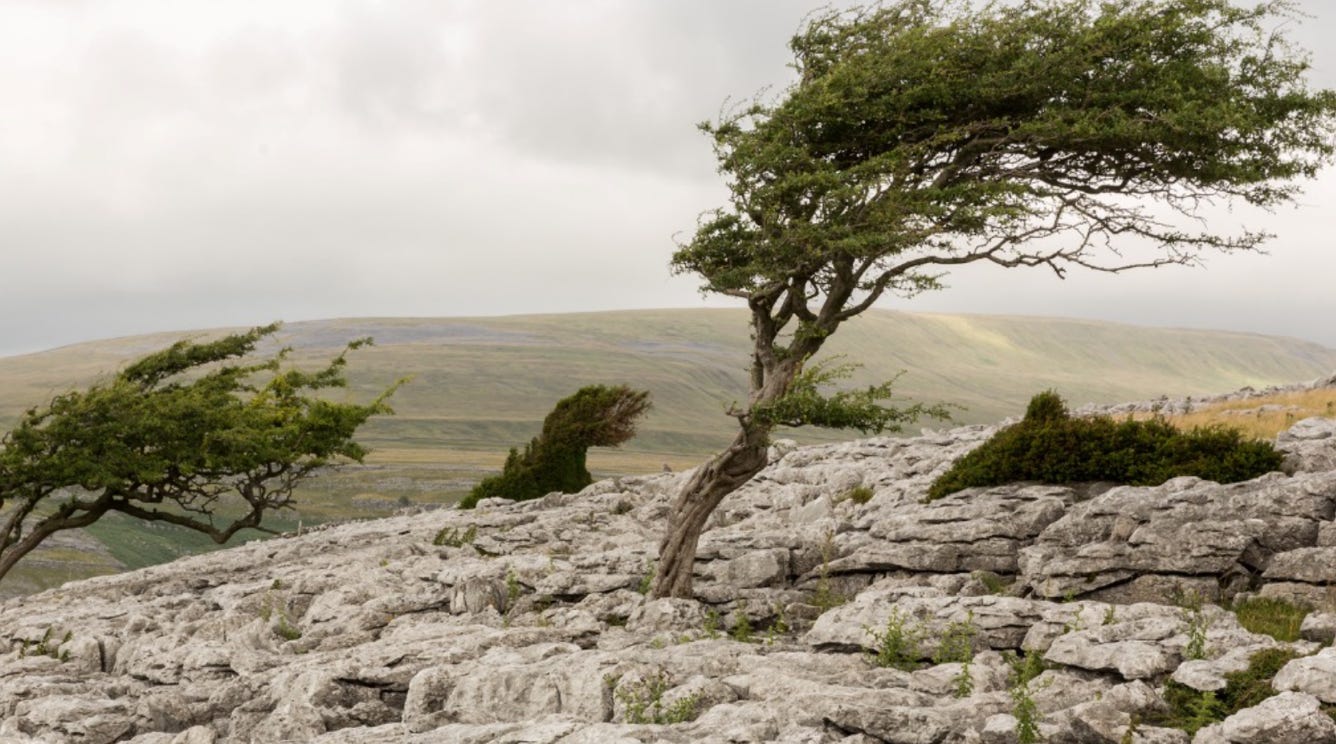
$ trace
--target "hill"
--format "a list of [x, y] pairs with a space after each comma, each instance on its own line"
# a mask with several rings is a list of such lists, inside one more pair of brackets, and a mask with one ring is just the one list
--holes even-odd
[[[374, 336], [376, 346], [354, 352], [349, 369], [353, 396], [367, 397], [402, 375], [414, 377], [393, 399], [396, 415], [372, 421], [362, 438], [375, 449], [367, 464], [315, 480], [299, 494], [301, 510], [276, 516], [270, 526], [284, 530], [334, 519], [380, 515], [404, 505], [450, 502], [486, 473], [499, 468], [508, 448], [532, 438], [553, 403], [586, 383], [626, 384], [651, 390], [656, 404], [637, 437], [620, 450], [591, 451], [590, 466], [597, 476], [689, 468], [724, 445], [733, 433], [723, 409], [745, 395], [747, 316], [742, 310], [642, 311], [456, 319], [349, 319], [291, 323], [281, 331], [279, 343], [293, 346], [296, 361], [326, 359], [354, 337]], [[1309, 379], [1336, 371], [1336, 350], [1297, 340], [1227, 332], [1161, 329], [1062, 319], [941, 315], [878, 311], [849, 323], [831, 343], [829, 351], [865, 363], [858, 384], [884, 380], [904, 370], [896, 389], [909, 400], [961, 404], [956, 423], [987, 423], [1020, 412], [1034, 391], [1056, 388], [1072, 405], [1211, 393]], [[156, 334], [91, 342], [0, 360], [0, 426], [7, 428], [24, 408], [113, 371], [128, 360], [185, 337], [223, 331]], [[112, 517], [88, 530], [106, 550], [74, 545], [29, 560], [3, 592], [28, 591], [74, 577], [148, 565], [215, 546], [198, 535], [165, 525], [151, 527]], [[804, 443], [847, 438], [851, 433], [785, 432]]]

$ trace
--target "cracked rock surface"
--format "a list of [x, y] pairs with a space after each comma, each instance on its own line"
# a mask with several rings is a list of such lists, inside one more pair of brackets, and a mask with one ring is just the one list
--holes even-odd
[[[1172, 602], [1188, 593], [1227, 598], [1241, 592], [1325, 602], [1336, 573], [1336, 436], [1330, 423], [1305, 421], [1280, 440], [1295, 453], [1295, 471], [1228, 486], [1183, 477], [1156, 487], [1070, 488], [1024, 484], [970, 490], [921, 504], [931, 480], [996, 430], [977, 426], [903, 439], [879, 438], [808, 447], [777, 443], [767, 470], [724, 502], [701, 539], [694, 599], [649, 601], [644, 595], [665, 513], [688, 473], [623, 478], [525, 503], [486, 501], [475, 511], [438, 510], [343, 524], [66, 586], [0, 604], [0, 744], [39, 742], [206, 744], [221, 742], [789, 742], [1008, 743], [1016, 741], [1017, 712], [1008, 657], [1039, 655], [1047, 668], [1029, 684], [1041, 732], [1050, 742], [1190, 742], [1183, 731], [1155, 724], [1168, 681], [1213, 692], [1257, 650], [1284, 646], [1301, 654], [1276, 677], [1277, 696], [1197, 732], [1196, 742], [1336, 742], [1336, 725], [1321, 707], [1336, 702], [1336, 656], [1318, 648], [1336, 634], [1331, 614], [1313, 615], [1303, 641], [1287, 644], [1243, 630], [1232, 613], [1208, 605], [1195, 616]], [[474, 539], [457, 546], [432, 544], [441, 531]], [[968, 663], [951, 656], [947, 638], [972, 650]], [[859, 485], [874, 493], [865, 504], [847, 497]], [[892, 654], [885, 645], [893, 627], [904, 635]]]

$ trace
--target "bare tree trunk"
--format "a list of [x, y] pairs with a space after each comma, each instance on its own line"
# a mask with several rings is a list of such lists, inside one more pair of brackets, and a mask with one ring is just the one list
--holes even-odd
[[692, 594], [692, 577], [699, 538], [709, 517], [725, 497], [756, 475], [766, 464], [768, 431], [752, 427], [741, 430], [731, 446], [698, 470], [678, 497], [669, 516], [668, 528], [660, 546], [656, 583], [652, 593], [655, 598], [669, 597], [690, 598]]

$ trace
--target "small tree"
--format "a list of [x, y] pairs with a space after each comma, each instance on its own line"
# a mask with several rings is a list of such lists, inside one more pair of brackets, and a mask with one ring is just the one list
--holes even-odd
[[527, 444], [522, 455], [515, 447], [511, 449], [501, 474], [484, 479], [459, 504], [460, 508], [473, 508], [482, 498], [534, 499], [555, 491], [570, 493], [578, 491], [593, 482], [586, 465], [588, 448], [616, 446], [634, 437], [637, 422], [650, 408], [649, 393], [624, 386], [615, 387], [596, 385], [585, 387], [559, 402], [545, 419], [541, 433]]
[[[798, 81], [775, 102], [757, 101], [706, 124], [732, 195], [728, 206], [705, 215], [694, 236], [673, 255], [674, 270], [703, 276], [705, 290], [743, 299], [750, 310], [753, 341], [749, 399], [732, 411], [740, 430], [730, 447], [698, 470], [676, 500], [661, 547], [655, 596], [689, 596], [698, 535], [721, 500], [764, 467], [773, 411], [803, 388], [804, 368], [837, 329], [888, 293], [907, 296], [938, 287], [945, 268], [980, 262], [1005, 267], [1050, 267], [1060, 278], [1071, 265], [1106, 272], [1195, 262], [1201, 250], [1255, 250], [1266, 235], [1187, 231], [1165, 221], [1164, 214], [1196, 217], [1199, 206], [1221, 199], [1271, 207], [1293, 199], [1297, 177], [1310, 177], [1330, 158], [1336, 93], [1305, 88], [1306, 59], [1266, 25], [1294, 14], [1287, 0], [1238, 9], [1225, 0], [1030, 0], [1015, 4], [990, 3], [977, 10], [952, 0], [901, 0], [865, 8], [816, 14], [791, 41]], [[785, 424], [828, 424], [829, 406], [792, 407]], [[876, 419], [836, 416], [841, 425], [877, 424]]]
[[[351, 438], [371, 415], [391, 412], [385, 402], [394, 386], [367, 404], [338, 403], [315, 396], [319, 391], [344, 386], [345, 353], [314, 373], [281, 368], [289, 350], [250, 365], [232, 362], [252, 352], [259, 341], [277, 330], [278, 323], [204, 343], [184, 341], [134, 362], [110, 379], [54, 398], [47, 406], [29, 409], [0, 442], [0, 577], [54, 532], [88, 526], [112, 511], [149, 521], [162, 521], [207, 534], [220, 545], [243, 528], [272, 533], [261, 524], [266, 510], [291, 507], [293, 490], [299, 482], [338, 458], [362, 459], [366, 451]], [[221, 511], [240, 508], [240, 516], [218, 522]], [[348, 344], [350, 350], [370, 342], [366, 339]]]

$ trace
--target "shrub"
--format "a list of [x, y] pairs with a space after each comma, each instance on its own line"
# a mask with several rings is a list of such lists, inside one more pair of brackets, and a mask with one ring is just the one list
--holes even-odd
[[625, 386], [614, 387], [596, 385], [585, 387], [559, 402], [545, 419], [541, 433], [526, 445], [522, 454], [517, 448], [511, 448], [501, 474], [484, 479], [459, 504], [459, 508], [473, 508], [481, 499], [498, 497], [514, 500], [534, 499], [555, 491], [573, 493], [591, 484], [592, 478], [586, 466], [587, 449], [592, 446], [616, 446], [634, 437], [637, 420], [650, 408], [649, 392], [632, 390]]
[[1136, 485], [1157, 485], [1177, 476], [1190, 475], [1222, 483], [1245, 481], [1279, 468], [1284, 457], [1268, 442], [1245, 439], [1239, 431], [1216, 426], [1180, 432], [1162, 419], [1116, 421], [1109, 417], [1072, 418], [1061, 398], [1051, 390], [1032, 397], [1023, 421], [1005, 428], [959, 460], [930, 486], [928, 500], [935, 500], [965, 488], [998, 485], [1020, 481], [1038, 481], [1054, 484], [1097, 481], [1111, 481]]

